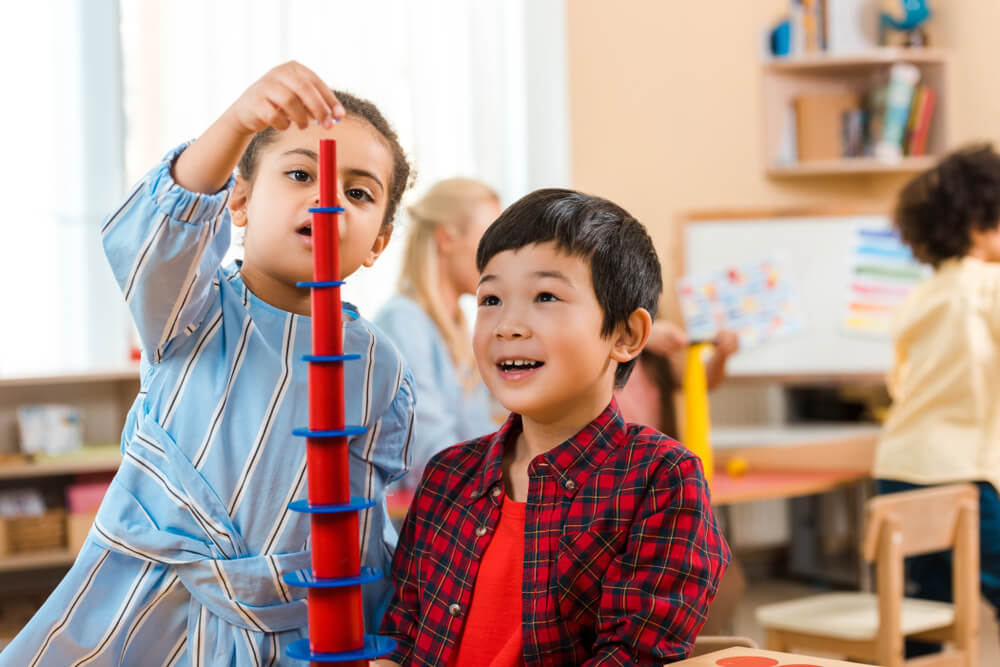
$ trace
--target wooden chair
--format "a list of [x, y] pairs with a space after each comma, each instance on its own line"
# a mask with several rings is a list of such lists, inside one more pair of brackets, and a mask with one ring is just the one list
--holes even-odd
[[[866, 562], [875, 563], [877, 595], [859, 592], [831, 593], [758, 607], [755, 617], [767, 632], [767, 649], [775, 650], [820, 651], [874, 662], [885, 667], [908, 665], [924, 667], [978, 667], [979, 569], [978, 491], [972, 484], [956, 484], [878, 496], [868, 501], [862, 553]], [[903, 558], [953, 548], [953, 604], [904, 597]], [[951, 644], [941, 653], [904, 661], [904, 641], [906, 637]]]
[[733, 647], [738, 647], [756, 649], [757, 645], [751, 638], [738, 636], [708, 635], [701, 635], [696, 638], [694, 646], [689, 657], [694, 657], [721, 650]]

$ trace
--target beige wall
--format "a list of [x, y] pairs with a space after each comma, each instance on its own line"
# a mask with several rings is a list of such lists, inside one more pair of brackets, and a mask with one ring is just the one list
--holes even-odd
[[[779, 19], [789, 0], [567, 0], [573, 183], [576, 188], [605, 196], [623, 205], [650, 228], [668, 276], [672, 274], [675, 220], [680, 212], [705, 209], [851, 205], [866, 208], [887, 208], [905, 176], [848, 176], [785, 180], [768, 180], [762, 169], [760, 51], [761, 29]], [[1000, 2], [989, 0], [939, 0], [932, 5], [937, 14], [931, 25], [933, 44], [953, 50], [949, 102], [949, 136], [952, 146], [977, 138], [1000, 139], [1000, 90], [995, 73], [1000, 54]]]

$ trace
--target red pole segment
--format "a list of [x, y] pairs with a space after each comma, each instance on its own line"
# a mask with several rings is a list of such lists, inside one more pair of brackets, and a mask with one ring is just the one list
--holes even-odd
[[340, 293], [339, 236], [336, 216], [343, 212], [338, 200], [335, 140], [321, 140], [319, 174], [320, 206], [312, 211], [314, 281], [299, 285], [311, 287], [312, 355], [308, 356], [309, 429], [296, 429], [295, 434], [306, 436], [308, 503], [294, 502], [290, 509], [311, 514], [312, 571], [308, 574], [287, 573], [284, 578], [289, 584], [307, 587], [309, 638], [289, 645], [287, 652], [292, 657], [311, 661], [312, 666], [333, 661], [351, 667], [366, 667], [369, 659], [390, 652], [396, 642], [364, 633], [364, 624], [361, 585], [379, 579], [384, 574], [360, 565], [359, 526], [358, 511], [374, 506], [374, 502], [350, 497], [348, 437], [365, 432], [365, 427], [345, 425], [343, 362], [360, 356], [343, 354], [342, 315]]

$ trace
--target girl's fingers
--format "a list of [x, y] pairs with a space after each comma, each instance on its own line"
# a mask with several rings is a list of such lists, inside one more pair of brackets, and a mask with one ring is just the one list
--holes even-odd
[[304, 83], [312, 86], [319, 95], [329, 111], [334, 118], [339, 119], [343, 118], [346, 113], [342, 105], [336, 97], [330, 87], [314, 72], [308, 68], [295, 62], [293, 70], [297, 75], [302, 77]]
[[296, 89], [302, 102], [309, 113], [310, 117], [314, 119], [325, 126], [332, 125], [333, 116], [333, 106], [328, 103], [321, 93], [322, 83], [318, 86], [313, 81], [307, 80], [303, 80]]
[[332, 113], [333, 118], [340, 120], [347, 114], [341, 102], [337, 98], [330, 87], [317, 77], [316, 86], [316, 90]]
[[269, 91], [268, 99], [295, 123], [301, 129], [308, 127], [310, 115], [299, 96], [298, 92], [292, 88], [281, 82], [276, 82], [275, 86]]
[[263, 129], [269, 126], [279, 130], [284, 130], [290, 127], [292, 121], [281, 109], [277, 107], [270, 101], [265, 99], [259, 104], [258, 117], [263, 123], [264, 127], [259, 129]]

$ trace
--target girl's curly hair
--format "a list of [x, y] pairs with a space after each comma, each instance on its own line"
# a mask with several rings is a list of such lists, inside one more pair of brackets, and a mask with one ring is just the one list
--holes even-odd
[[963, 148], [943, 158], [937, 166], [917, 176], [906, 185], [899, 196], [894, 213], [894, 221], [904, 240], [911, 248], [916, 258], [935, 267], [946, 260], [966, 256], [972, 244], [971, 234], [973, 230], [988, 231], [1000, 227], [1000, 157], [989, 144], [979, 144]]

